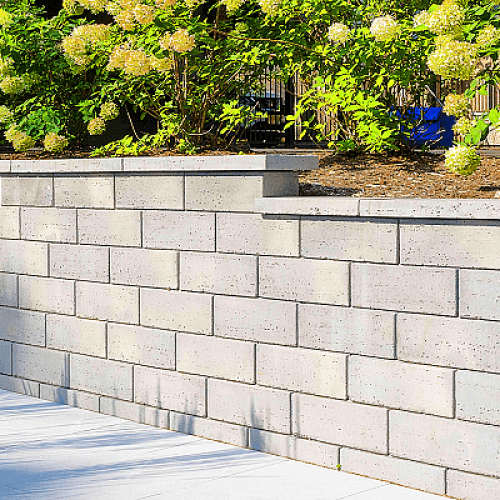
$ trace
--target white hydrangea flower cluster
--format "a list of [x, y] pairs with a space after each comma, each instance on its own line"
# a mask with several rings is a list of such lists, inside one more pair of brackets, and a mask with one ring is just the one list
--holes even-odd
[[172, 60], [169, 58], [159, 58], [153, 55], [148, 55], [141, 49], [131, 49], [129, 45], [122, 45], [114, 47], [111, 53], [106, 68], [108, 71], [121, 70], [126, 74], [132, 76], [142, 76], [148, 74], [150, 71], [155, 70], [161, 73], [166, 73], [172, 69]]
[[156, 7], [159, 9], [165, 10], [174, 5], [175, 5], [176, 1], [177, 0], [156, 0], [155, 3]]
[[377, 42], [385, 42], [390, 41], [399, 36], [401, 28], [397, 21], [390, 15], [376, 17], [372, 22], [370, 28], [370, 32]]
[[416, 14], [413, 19], [413, 23], [414, 27], [422, 26], [426, 26], [428, 18], [430, 14], [428, 11], [424, 10]]
[[481, 158], [476, 152], [475, 148], [460, 143], [459, 145], [452, 147], [445, 152], [445, 166], [452, 172], [464, 175], [470, 175], [477, 169], [481, 162]]
[[123, 68], [124, 73], [128, 75], [135, 76], [141, 76], [145, 75], [150, 72], [151, 68], [149, 57], [142, 49], [136, 49], [134, 50], [129, 50], [126, 55]]
[[446, 79], [453, 79], [468, 80], [473, 76], [476, 66], [478, 54], [477, 47], [473, 44], [467, 42], [455, 40], [444, 41], [439, 45], [437, 45], [435, 51], [430, 54], [427, 63], [428, 67], [436, 74]]
[[96, 13], [103, 12], [108, 2], [108, 0], [78, 0], [80, 4], [81, 5], [86, 9], [90, 10], [91, 12]]
[[88, 131], [90, 135], [102, 135], [106, 129], [106, 125], [104, 120], [100, 117], [97, 117], [93, 119], [88, 123]]
[[108, 121], [114, 120], [114, 119], [118, 117], [120, 110], [119, 108], [115, 103], [110, 101], [103, 104], [100, 109], [100, 116], [103, 120]]
[[81, 15], [84, 11], [84, 7], [76, 0], [63, 0], [63, 8], [66, 12], [67, 14], [72, 16]]
[[65, 136], [59, 135], [55, 133], [50, 133], [45, 136], [44, 141], [44, 150], [51, 152], [58, 152], [62, 151], [68, 147], [69, 141]]
[[13, 74], [14, 72], [14, 61], [12, 58], [8, 57], [4, 59], [0, 57], [0, 76], [9, 76]]
[[331, 42], [336, 43], [345, 43], [349, 39], [350, 35], [350, 31], [349, 27], [342, 23], [334, 23], [329, 27], [328, 34], [328, 38]]
[[424, 23], [431, 32], [438, 35], [447, 34], [451, 32], [461, 32], [461, 27], [465, 19], [465, 9], [455, 0], [444, 0], [444, 2], [434, 10], [428, 13], [427, 17]]
[[235, 12], [243, 5], [245, 0], [222, 0], [221, 2], [226, 8], [227, 14], [231, 14]]
[[464, 116], [457, 120], [453, 127], [453, 131], [458, 135], [462, 136], [466, 136], [475, 125], [476, 124], [475, 120], [472, 120]]
[[18, 124], [13, 124], [5, 133], [5, 137], [13, 146], [16, 151], [22, 152], [26, 151], [31, 148], [35, 146], [35, 140], [23, 131], [18, 129]]
[[116, 23], [122, 30], [127, 31], [133, 31], [137, 26], [136, 22], [136, 18], [133, 10], [122, 10], [113, 17]]
[[500, 40], [500, 30], [492, 25], [488, 25], [480, 31], [476, 38], [476, 44], [483, 48], [496, 43]]
[[271, 16], [277, 14], [277, 12], [280, 6], [281, 6], [282, 0], [258, 0], [258, 2], [264, 14]]
[[154, 21], [156, 14], [155, 8], [152, 6], [142, 4], [138, 4], [133, 11], [135, 18], [138, 23], [142, 25], [146, 25], [150, 24]]
[[82, 25], [75, 28], [69, 36], [62, 39], [62, 48], [66, 57], [77, 66], [86, 66], [89, 62], [89, 53], [96, 48], [97, 44], [109, 39], [110, 33], [110, 29], [108, 25], [100, 24]]
[[7, 107], [3, 105], [1, 106], [0, 107], [0, 123], [3, 124], [7, 123], [9, 121], [13, 118], [13, 114], [11, 110]]
[[125, 31], [132, 31], [139, 25], [147, 25], [152, 23], [156, 16], [156, 7], [162, 8], [161, 5], [168, 3], [164, 0], [158, 0], [156, 6], [157, 7], [141, 3], [139, 0], [114, 0], [106, 3], [105, 10], [114, 17], [114, 21], [119, 27]]
[[180, 29], [173, 33], [174, 34], [167, 33], [159, 39], [159, 43], [160, 47], [164, 50], [172, 50], [179, 53], [183, 53], [188, 52], [194, 49], [195, 45], [195, 36], [190, 34], [186, 29]]
[[4, 76], [0, 82], [0, 89], [3, 93], [11, 95], [20, 94], [28, 90], [29, 86], [26, 78], [22, 76]]
[[187, 6], [190, 10], [193, 10], [197, 8], [202, 2], [202, 0], [185, 0], [185, 2]]
[[444, 105], [443, 110], [445, 114], [452, 116], [459, 117], [468, 115], [470, 108], [470, 101], [465, 95], [459, 94], [450, 94], [446, 96]]
[[150, 56], [150, 62], [151, 68], [152, 68], [160, 73], [167, 73], [172, 70], [173, 66], [173, 62], [172, 59], [168, 58], [158, 58], [154, 56]]
[[14, 17], [10, 13], [3, 9], [0, 9], [0, 26], [5, 27], [13, 23], [14, 21]]

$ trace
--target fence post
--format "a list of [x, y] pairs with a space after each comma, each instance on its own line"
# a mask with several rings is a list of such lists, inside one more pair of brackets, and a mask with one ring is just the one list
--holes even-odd
[[[284, 114], [286, 118], [286, 116], [295, 114], [295, 92], [294, 75], [287, 80], [285, 87], [285, 110]], [[293, 125], [285, 130], [285, 147], [295, 147], [295, 137], [296, 127], [295, 122]]]

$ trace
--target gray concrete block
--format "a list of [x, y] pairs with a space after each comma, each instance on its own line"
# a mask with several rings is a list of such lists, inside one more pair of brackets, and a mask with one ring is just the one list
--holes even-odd
[[33, 242], [14, 240], [0, 240], [0, 271], [10, 273], [35, 275], [44, 276], [48, 276], [48, 244], [44, 243]]
[[459, 294], [460, 300], [460, 316], [464, 317], [480, 319], [489, 319], [496, 320], [500, 319], [500, 271], [471, 270], [461, 269], [459, 272], [459, 284], [460, 290]]
[[249, 447], [254, 450], [272, 454], [330, 468], [336, 468], [339, 463], [339, 447], [332, 445], [281, 434], [277, 434], [257, 429], [249, 429], [250, 442]]
[[18, 303], [18, 276], [13, 274], [5, 274], [1, 273], [0, 276], [0, 306], [6, 306], [17, 307]]
[[170, 289], [174, 288], [178, 288], [178, 254], [176, 251], [164, 250], [149, 250], [130, 248], [110, 248], [111, 270], [111, 282], [120, 284], [131, 285], [139, 285], [149, 287], [158, 287]]
[[152, 209], [183, 210], [184, 206], [184, 175], [129, 175], [116, 177], [116, 208]]
[[360, 199], [345, 197], [288, 196], [286, 197], [273, 197], [259, 198], [255, 200], [255, 212], [263, 214], [301, 215], [330, 216], [358, 216]]
[[387, 453], [388, 411], [382, 408], [302, 394], [292, 394], [292, 414], [293, 434], [298, 436], [321, 441], [328, 443], [353, 447], [360, 449], [382, 453]]
[[271, 300], [234, 297], [214, 296], [214, 332], [216, 336], [275, 344], [296, 345], [296, 307], [294, 303]]
[[444, 468], [429, 465], [407, 460], [355, 450], [347, 448], [342, 448], [340, 452], [340, 460], [342, 471], [350, 472], [386, 481], [440, 495], [444, 495], [446, 486], [445, 472]]
[[500, 227], [495, 223], [464, 221], [453, 221], [445, 223], [433, 223], [416, 221], [411, 223], [402, 223], [400, 227], [401, 235], [400, 250], [402, 263], [424, 265], [450, 266], [480, 268], [500, 268], [500, 256], [497, 243], [500, 237]]
[[0, 389], [6, 390], [35, 397], [39, 397], [40, 389], [40, 385], [39, 383], [27, 380], [24, 380], [10, 376], [4, 375], [0, 375]]
[[411, 364], [399, 361], [378, 359], [360, 356], [349, 356], [349, 398], [354, 401], [362, 402], [374, 405], [407, 410], [417, 412], [450, 417], [454, 417], [454, 371], [449, 369]]
[[36, 347], [19, 344], [13, 344], [12, 357], [12, 361], [13, 375], [22, 378], [64, 387], [69, 387], [69, 361], [68, 354], [40, 347]]
[[463, 500], [497, 500], [500, 496], [500, 479], [496, 478], [476, 475], [454, 470], [449, 470], [447, 474], [447, 494], [451, 497]]
[[0, 373], [7, 375], [12, 375], [12, 343], [0, 340]]
[[368, 264], [353, 264], [351, 269], [352, 275], [352, 305], [365, 308], [394, 310], [444, 315], [455, 315], [457, 307], [456, 300], [456, 271], [452, 269], [445, 269], [405, 266], [399, 266]]
[[180, 287], [184, 290], [208, 292], [232, 295], [257, 296], [257, 258], [253, 256], [190, 252], [180, 252]]
[[66, 243], [76, 243], [76, 210], [68, 209], [44, 208], [21, 208], [21, 238], [29, 240], [37, 240]]
[[397, 333], [398, 359], [433, 365], [447, 366], [482, 371], [500, 372], [500, 324], [494, 322], [410, 315], [397, 315]]
[[205, 294], [199, 294], [187, 292], [171, 291], [148, 289], [141, 289], [141, 311], [140, 316], [142, 325], [173, 330], [177, 330], [195, 333], [212, 334], [212, 296]]
[[50, 385], [40, 384], [40, 399], [46, 400], [91, 411], [98, 412], [99, 410], [99, 396], [97, 395]]
[[261, 257], [259, 267], [260, 295], [263, 297], [279, 299], [342, 305], [349, 305], [349, 264], [344, 262], [324, 261], [308, 259]]
[[178, 333], [176, 346], [177, 362], [177, 370], [183, 372], [251, 383], [255, 383], [255, 347], [253, 343], [218, 338], [211, 336]]
[[468, 371], [456, 371], [456, 415], [458, 419], [468, 420], [495, 425], [500, 425], [500, 375]]
[[136, 366], [134, 374], [134, 386], [135, 402], [148, 405], [190, 414], [202, 416], [206, 415], [206, 379], [195, 375], [188, 375], [162, 370], [140, 366]]
[[47, 335], [47, 347], [59, 350], [99, 357], [106, 357], [106, 325], [104, 322], [81, 319], [69, 316], [51, 315], [47, 315], [46, 321]]
[[168, 411], [137, 404], [131, 402], [118, 400], [105, 397], [100, 397], [100, 413], [121, 418], [148, 425], [159, 427], [165, 429], [169, 429], [169, 413]]
[[124, 286], [109, 284], [104, 284], [76, 282], [76, 311], [77, 315], [85, 318], [106, 320], [134, 324], [139, 324], [139, 289], [136, 287]]
[[341, 399], [347, 399], [347, 382], [346, 378], [347, 368], [347, 355], [343, 354], [322, 352], [308, 349], [267, 345], [257, 345], [257, 383], [261, 385]]
[[98, 173], [121, 171], [123, 158], [67, 158], [66, 159], [44, 160], [11, 160], [11, 172], [16, 173], [87, 173]]
[[500, 445], [500, 427], [478, 424], [437, 417], [392, 410], [390, 414], [389, 434], [390, 438], [390, 454], [396, 456], [430, 464], [465, 470], [472, 472], [488, 474], [497, 474], [500, 469], [500, 456], [498, 452]]
[[0, 160], [0, 172], [4, 173], [5, 172], [10, 172], [10, 168], [11, 160]]
[[115, 211], [107, 210], [78, 210], [78, 230], [79, 242], [84, 244], [107, 245], [137, 247], [141, 246], [141, 216], [140, 211], [124, 210]]
[[71, 379], [70, 388], [112, 397], [124, 400], [133, 400], [133, 365], [76, 354], [70, 354], [70, 359]]
[[258, 214], [219, 213], [217, 217], [217, 251], [222, 252], [268, 255], [299, 256], [299, 220], [288, 217], [264, 217]]
[[71, 315], [75, 315], [75, 302], [74, 281], [58, 279], [27, 276], [19, 276], [19, 304], [20, 308], [25, 309]]
[[50, 276], [54, 277], [87, 281], [109, 282], [109, 249], [103, 247], [83, 245], [50, 244]]
[[186, 434], [199, 436], [204, 438], [227, 443], [237, 446], [244, 447], [248, 447], [248, 429], [242, 426], [194, 416], [192, 415], [187, 415], [175, 412], [170, 412], [170, 430], [177, 431]]
[[108, 357], [111, 359], [168, 369], [175, 369], [176, 351], [176, 337], [174, 332], [111, 323], [108, 326]]
[[302, 219], [301, 224], [301, 254], [306, 257], [342, 260], [363, 261], [389, 263], [396, 263], [398, 258], [397, 251], [397, 238], [398, 228], [397, 223], [382, 219], [372, 220], [358, 219], [354, 220], [350, 219], [326, 220]]
[[0, 207], [0, 238], [13, 239], [20, 239], [20, 209], [17, 207]]
[[16, 342], [42, 346], [45, 346], [45, 314], [37, 312], [25, 311], [10, 308], [0, 307], [0, 339]]
[[21, 177], [15, 177], [3, 177], [1, 185], [1, 195], [2, 205], [41, 206], [53, 206], [53, 180], [51, 176]]
[[211, 251], [215, 251], [215, 214], [211, 213], [183, 212], [168, 212], [146, 211], [143, 215], [144, 247], [148, 248], [186, 250]]
[[186, 175], [185, 200], [186, 210], [203, 210], [227, 212], [253, 211], [255, 199], [270, 196], [291, 196], [298, 195], [298, 179], [296, 174], [291, 172], [264, 172], [257, 174], [235, 175], [227, 174], [213, 175]]
[[305, 347], [387, 358], [395, 358], [395, 314], [382, 311], [375, 311], [324, 305], [299, 304], [299, 345]]
[[290, 392], [213, 379], [208, 379], [208, 416], [217, 420], [283, 433], [290, 433]]
[[114, 180], [113, 176], [92, 176], [60, 177], [56, 176], [54, 180], [55, 206], [62, 207], [91, 208], [114, 208]]

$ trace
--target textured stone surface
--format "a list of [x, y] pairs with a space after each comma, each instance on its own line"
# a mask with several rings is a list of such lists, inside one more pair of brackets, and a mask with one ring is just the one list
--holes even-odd
[[6, 390], [35, 397], [39, 397], [40, 391], [40, 383], [21, 379], [5, 375], [0, 375], [0, 389]]
[[461, 269], [459, 273], [460, 280], [459, 282], [460, 290], [459, 294], [460, 300], [460, 316], [470, 318], [500, 320], [500, 271], [471, 270]]
[[447, 492], [449, 496], [465, 500], [497, 500], [500, 496], [500, 479], [475, 475], [453, 470], [449, 470], [447, 474]]
[[38, 312], [25, 311], [3, 307], [0, 307], [0, 339], [16, 342], [42, 346], [45, 345], [45, 314]]
[[41, 206], [51, 206], [53, 203], [53, 181], [52, 177], [6, 177], [2, 178], [1, 189], [1, 205]]
[[40, 398], [46, 400], [55, 402], [61, 404], [72, 406], [91, 411], [98, 412], [99, 410], [99, 401], [100, 397], [97, 395], [50, 385], [42, 384], [40, 386]]
[[21, 236], [23, 239], [48, 241], [66, 243], [76, 243], [76, 210], [68, 209], [44, 208], [21, 208]]
[[102, 176], [58, 177], [56, 176], [54, 180], [55, 205], [59, 207], [94, 208], [114, 208], [114, 180], [112, 176]]
[[74, 282], [69, 280], [36, 277], [32, 276], [19, 276], [19, 303], [21, 308], [25, 309], [71, 315], [75, 314], [75, 299]]
[[20, 209], [16, 207], [0, 207], [0, 238], [15, 239], [20, 238]]
[[0, 374], [11, 375], [12, 373], [12, 343], [0, 340]]
[[137, 404], [126, 401], [122, 401], [105, 397], [100, 397], [100, 407], [99, 411], [104, 414], [114, 416], [133, 421], [166, 429], [169, 429], [169, 413], [168, 411]]
[[9, 240], [0, 240], [0, 271], [9, 273], [26, 274], [44, 276], [48, 276], [48, 244], [37, 242]]
[[302, 197], [288, 196], [286, 197], [275, 197], [257, 198], [255, 201], [255, 211], [262, 214], [305, 215], [328, 216], [355, 216], [359, 215], [359, 204], [360, 200], [354, 198], [342, 197]]
[[18, 303], [18, 276], [14, 274], [0, 274], [0, 306], [8, 306], [17, 307]]
[[123, 158], [91, 158], [87, 159], [75, 158], [65, 158], [67, 159], [43, 160], [11, 160], [11, 172], [16, 173], [39, 173], [43, 174], [50, 173], [88, 173], [121, 171]]
[[54, 277], [87, 281], [109, 282], [109, 249], [104, 247], [80, 245], [50, 244], [50, 276]]

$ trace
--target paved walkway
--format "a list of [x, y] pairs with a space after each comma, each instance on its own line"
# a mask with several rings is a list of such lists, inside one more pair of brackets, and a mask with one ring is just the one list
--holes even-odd
[[437, 500], [441, 497], [345, 473], [293, 461], [216, 442], [172, 432], [0, 390], [0, 500], [7, 500], [163, 500], [406, 500]]

